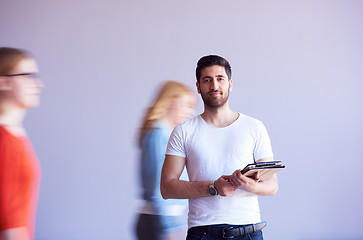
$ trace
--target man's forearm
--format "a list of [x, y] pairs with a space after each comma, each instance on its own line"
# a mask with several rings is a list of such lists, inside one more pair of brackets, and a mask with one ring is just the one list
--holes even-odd
[[276, 174], [266, 180], [258, 183], [254, 193], [258, 195], [274, 195], [277, 193], [278, 189], [278, 180]]
[[208, 190], [209, 182], [192, 182], [179, 180], [175, 179], [172, 179], [168, 181], [163, 183], [163, 181], [162, 180], [161, 187], [161, 193], [163, 198], [166, 199], [188, 199], [204, 197], [209, 196]]

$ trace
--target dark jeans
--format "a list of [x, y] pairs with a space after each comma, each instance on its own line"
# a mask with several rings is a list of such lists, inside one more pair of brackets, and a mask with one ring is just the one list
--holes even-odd
[[[228, 238], [222, 238], [224, 237], [220, 236], [211, 235], [209, 231], [207, 230], [212, 226], [207, 226], [209, 227], [204, 230], [198, 227], [194, 228], [194, 227], [189, 229], [188, 232], [186, 240], [225, 240]], [[228, 239], [239, 240], [263, 240], [263, 235], [261, 230], [254, 233], [248, 234], [241, 236], [230, 238]], [[230, 225], [223, 224], [219, 224], [221, 225], [213, 225], [223, 228], [223, 227], [227, 227]]]
[[165, 240], [165, 233], [164, 233], [161, 221], [161, 217], [158, 215], [140, 214], [138, 220], [136, 224], [136, 231], [138, 240]]

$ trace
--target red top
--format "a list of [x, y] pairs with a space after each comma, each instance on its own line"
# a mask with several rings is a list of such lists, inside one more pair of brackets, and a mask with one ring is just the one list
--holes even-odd
[[27, 137], [17, 137], [12, 134], [2, 126], [0, 124], [0, 231], [12, 228], [23, 227], [27, 227], [29, 230], [30, 238], [33, 239], [34, 234], [35, 216], [38, 194], [40, 176], [41, 172], [38, 160], [33, 150], [31, 143]]

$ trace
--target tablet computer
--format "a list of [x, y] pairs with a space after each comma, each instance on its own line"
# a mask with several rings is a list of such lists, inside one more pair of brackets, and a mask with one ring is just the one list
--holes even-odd
[[259, 172], [259, 177], [261, 181], [263, 181], [284, 168], [285, 168], [285, 164], [284, 166], [281, 161], [270, 161], [268, 162], [258, 162], [250, 164], [248, 164], [245, 168], [241, 170], [241, 173], [246, 176], [249, 177], [253, 178], [254, 177], [256, 172]]

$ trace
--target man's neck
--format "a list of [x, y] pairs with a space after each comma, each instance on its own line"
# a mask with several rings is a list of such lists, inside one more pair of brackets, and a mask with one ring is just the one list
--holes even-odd
[[22, 123], [25, 116], [26, 110], [24, 109], [14, 108], [4, 105], [1, 107], [0, 118], [0, 125], [4, 126], [11, 133], [16, 136], [26, 136], [26, 132], [24, 128]]
[[229, 108], [228, 103], [224, 104], [226, 105], [217, 108], [213, 108], [206, 106], [204, 111], [201, 115], [202, 118], [208, 123], [216, 127], [221, 128], [226, 127], [230, 125], [238, 119], [239, 115], [238, 113], [234, 112]]
[[19, 108], [15, 108], [11, 106], [5, 104], [1, 106], [0, 110], [0, 124], [2, 125], [16, 127], [21, 127], [22, 129], [22, 123], [25, 116], [26, 110], [24, 109]]

